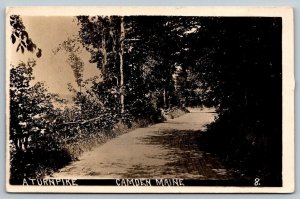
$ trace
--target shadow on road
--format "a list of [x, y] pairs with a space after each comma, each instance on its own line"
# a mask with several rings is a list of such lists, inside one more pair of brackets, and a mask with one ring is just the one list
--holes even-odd
[[[232, 179], [234, 178], [233, 174], [226, 169], [215, 155], [209, 153], [202, 150], [199, 144], [199, 139], [201, 139], [202, 131], [182, 130], [166, 130], [162, 131], [158, 131], [155, 135], [153, 135], [141, 138], [144, 143], [150, 145], [158, 145], [164, 148], [165, 151], [168, 151], [167, 157], [164, 157], [169, 160], [164, 166], [159, 169], [163, 169], [160, 173], [162, 178], [171, 177], [175, 177], [189, 179], [214, 179], [219, 180]], [[142, 165], [136, 165], [136, 167], [131, 169], [128, 173], [126, 177], [131, 177], [130, 173], [136, 176], [136, 174], [140, 172], [142, 176], [143, 172], [148, 170], [152, 168], [143, 168]]]

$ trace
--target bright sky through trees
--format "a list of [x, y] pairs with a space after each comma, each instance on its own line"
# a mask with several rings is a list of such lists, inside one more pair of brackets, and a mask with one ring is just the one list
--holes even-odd
[[[43, 51], [42, 58], [36, 59], [35, 54], [26, 51], [23, 55], [21, 52], [16, 53], [15, 48], [11, 48], [12, 54], [12, 60], [17, 63], [11, 63], [16, 65], [20, 60], [35, 59], [37, 63], [37, 65], [34, 71], [35, 82], [44, 81], [50, 92], [58, 93], [63, 97], [67, 97], [70, 93], [66, 84], [71, 83], [76, 89], [77, 87], [73, 73], [71, 68], [67, 62], [67, 54], [62, 51], [55, 54], [52, 51], [57, 48], [59, 44], [66, 40], [67, 38], [78, 34], [78, 28], [76, 19], [73, 17], [37, 17], [23, 16], [22, 19], [27, 31], [34, 41], [39, 44], [39, 46]], [[86, 79], [100, 74], [95, 64], [89, 63], [90, 54], [83, 49], [80, 55], [84, 63], [83, 79]]]

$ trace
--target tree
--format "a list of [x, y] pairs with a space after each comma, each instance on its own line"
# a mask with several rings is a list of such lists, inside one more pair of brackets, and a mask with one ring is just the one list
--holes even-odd
[[[134, 40], [130, 47], [132, 49], [127, 59], [131, 59], [135, 56], [134, 64], [145, 65], [151, 62], [151, 66], [141, 69], [147, 72], [146, 82], [148, 82], [148, 88], [152, 88], [150, 94], [155, 93], [158, 107], [167, 109], [173, 107], [180, 106], [180, 100], [182, 94], [187, 89], [186, 85], [187, 76], [185, 74], [188, 69], [193, 67], [194, 60], [197, 59], [197, 54], [191, 50], [192, 40], [198, 32], [201, 24], [200, 18], [192, 17], [177, 17], [157, 16], [153, 17], [143, 16], [133, 16], [126, 19], [131, 22], [132, 30], [127, 33], [128, 38], [133, 38]], [[181, 100], [183, 104], [185, 100]], [[186, 99], [188, 96], [186, 93]]]
[[206, 18], [202, 21], [203, 27], [200, 35], [202, 43], [197, 51], [201, 53], [201, 49], [209, 49], [209, 53], [205, 53], [195, 62], [195, 66], [198, 68], [200, 77], [203, 82], [201, 89], [203, 89], [206, 103], [209, 103], [217, 108], [218, 118], [208, 129], [211, 137], [211, 146], [216, 150], [220, 150], [227, 160], [230, 159], [231, 165], [238, 165], [244, 172], [253, 177], [259, 175], [268, 180], [278, 183], [281, 179], [281, 145], [282, 133], [281, 129], [282, 107], [281, 84], [282, 80], [281, 71], [281, 18]]
[[61, 110], [55, 108], [53, 104], [62, 100], [55, 94], [49, 93], [43, 82], [32, 83], [33, 78], [33, 69], [35, 65], [35, 61], [28, 61], [27, 63], [21, 62], [16, 66], [11, 66], [10, 73], [10, 100], [9, 104], [10, 108], [10, 126], [9, 124], [10, 132], [9, 136], [10, 144], [10, 181], [21, 180], [28, 177], [33, 178], [41, 178], [49, 174], [54, 170], [60, 168], [66, 164], [71, 160], [70, 154], [63, 150], [62, 141], [62, 137], [59, 118], [60, 118], [62, 114]]
[[[135, 16], [77, 16], [80, 27], [79, 35], [83, 44], [91, 54], [91, 62], [97, 63], [98, 68], [101, 70], [103, 81], [98, 83], [93, 86], [93, 91], [97, 93], [106, 107], [110, 107], [115, 114], [124, 114], [124, 111], [138, 118], [143, 117], [147, 111], [151, 115], [156, 114], [159, 109], [163, 108], [167, 109], [176, 106], [180, 106], [177, 93], [181, 92], [175, 90], [175, 82], [176, 64], [184, 65], [184, 60], [180, 60], [180, 57], [184, 52], [186, 48], [182, 41], [182, 37], [194, 31], [195, 27], [198, 29], [198, 21], [194, 22], [194, 18], [191, 19], [179, 17], [167, 17], [159, 16], [155, 17]], [[186, 60], [196, 58], [184, 56]], [[185, 88], [185, 85], [180, 88]]]
[[42, 54], [42, 50], [36, 46], [36, 45], [29, 36], [28, 32], [27, 32], [22, 20], [20, 16], [18, 15], [11, 15], [10, 18], [10, 24], [12, 28], [12, 32], [11, 37], [12, 44], [18, 43], [16, 51], [18, 52], [20, 49], [23, 54], [26, 48], [29, 52], [33, 52], [37, 50], [36, 55], [39, 59], [40, 58]]
[[82, 59], [76, 54], [81, 52], [80, 48], [77, 44], [78, 39], [69, 37], [69, 38], [60, 44], [58, 48], [53, 51], [54, 55], [55, 54], [62, 50], [66, 51], [68, 53], [68, 57], [67, 61], [68, 63], [71, 67], [74, 73], [75, 81], [77, 84], [79, 88], [79, 92], [81, 92], [82, 84], [83, 80], [83, 76], [84, 64], [82, 60]]
[[121, 17], [120, 20], [120, 36], [119, 40], [120, 44], [119, 54], [120, 70], [120, 86], [119, 84], [120, 89], [119, 94], [120, 92], [120, 104], [121, 108], [120, 112], [122, 116], [124, 113], [124, 88], [123, 90], [124, 84], [124, 65], [123, 61], [124, 47], [125, 34], [124, 21], [124, 17]]
[[123, 86], [121, 86], [121, 82], [124, 82], [120, 69], [124, 68], [123, 67], [123, 54], [122, 52], [124, 36], [125, 33], [123, 29], [121, 30], [123, 26], [119, 17], [109, 17], [95, 16], [91, 17], [85, 16], [77, 16], [80, 26], [80, 30], [79, 35], [84, 46], [91, 54], [91, 62], [96, 63], [101, 72], [101, 74], [103, 81], [96, 84], [92, 87], [93, 91], [96, 92], [98, 97], [103, 103], [111, 112], [113, 114], [119, 114], [123, 112], [124, 106], [124, 102]]
[[14, 146], [13, 148], [18, 151], [27, 151], [29, 147], [35, 147], [35, 139], [41, 136], [45, 133], [51, 131], [51, 126], [53, 126], [55, 122], [55, 115], [57, 114], [54, 109], [52, 102], [58, 96], [53, 94], [48, 93], [43, 83], [42, 82], [38, 82], [31, 86], [31, 82], [34, 78], [32, 75], [33, 69], [35, 65], [35, 61], [28, 61], [28, 63], [21, 62], [18, 66], [13, 66], [10, 70], [10, 138]]

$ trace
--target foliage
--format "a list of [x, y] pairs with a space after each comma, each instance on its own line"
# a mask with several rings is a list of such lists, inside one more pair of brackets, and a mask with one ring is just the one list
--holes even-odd
[[[120, 96], [125, 95], [125, 112], [137, 119], [142, 118], [155, 122], [160, 121], [160, 109], [163, 108], [167, 109], [176, 106], [180, 106], [173, 76], [176, 70], [175, 64], [178, 59], [181, 49], [181, 36], [192, 27], [196, 26], [196, 23], [186, 23], [187, 21], [180, 18], [164, 17], [124, 17], [125, 31], [124, 47], [121, 49], [120, 29], [121, 17], [115, 16], [77, 16], [80, 27], [79, 33], [82, 43], [91, 54], [91, 62], [96, 63], [101, 72], [103, 81], [95, 83], [92, 87], [93, 91], [104, 105], [105, 107], [109, 107], [112, 114], [118, 114], [120, 109]], [[122, 73], [118, 65], [121, 59], [117, 55], [123, 50], [124, 52], [124, 69]], [[124, 85], [120, 86], [121, 78], [120, 80], [121, 73], [124, 77]]]
[[57, 121], [56, 119], [60, 112], [61, 111], [54, 109], [53, 102], [59, 100], [57, 96], [47, 92], [47, 90], [42, 82], [38, 82], [32, 85], [32, 81], [34, 78], [32, 74], [35, 65], [35, 61], [28, 61], [26, 65], [23, 61], [16, 66], [12, 66], [10, 70], [10, 132], [11, 174], [11, 179], [21, 179], [24, 177], [42, 177], [42, 172], [49, 172], [46, 168], [58, 168], [69, 161], [68, 154], [64, 153], [64, 152], [59, 144], [59, 137], [54, 129]]
[[91, 87], [93, 91], [106, 108], [109, 108], [112, 115], [116, 115], [120, 113], [123, 105], [121, 102], [121, 97], [123, 94], [123, 84], [121, 87], [121, 73], [120, 69], [122, 64], [121, 65], [122, 56], [120, 55], [121, 51], [121, 45], [122, 41], [120, 36], [121, 32], [121, 17], [109, 17], [95, 16], [91, 17], [87, 16], [79, 16], [77, 18], [80, 24], [80, 30], [79, 34], [81, 41], [84, 46], [91, 54], [91, 62], [96, 63], [101, 72], [101, 77], [103, 81], [96, 83]]
[[83, 85], [82, 86], [83, 76], [84, 64], [82, 60], [82, 59], [76, 54], [81, 52], [80, 47], [77, 45], [75, 45], [77, 40], [76, 38], [70, 38], [69, 36], [69, 38], [60, 44], [58, 48], [53, 51], [54, 53], [55, 54], [62, 50], [63, 50], [68, 53], [68, 57], [67, 61], [68, 63], [71, 67], [74, 73], [75, 80], [77, 84], [80, 88], [80, 92], [81, 92], [81, 88]]
[[202, 84], [202, 88], [205, 94], [205, 102], [217, 107], [218, 118], [214, 123], [209, 126], [207, 134], [211, 148], [221, 153], [226, 161], [238, 168], [251, 177], [260, 176], [261, 179], [267, 180], [279, 183], [281, 180], [281, 166], [282, 110], [281, 81], [282, 83], [281, 69], [281, 18], [211, 18], [206, 21], [201, 37], [204, 42], [200, 48], [205, 49], [210, 46], [214, 47], [212, 52], [207, 56], [211, 61], [206, 64], [200, 60], [196, 64], [201, 72], [199, 73], [200, 77], [205, 84]]
[[33, 52], [37, 50], [36, 55], [39, 59], [40, 58], [42, 54], [42, 50], [36, 46], [36, 45], [29, 36], [28, 32], [26, 30], [22, 20], [20, 16], [18, 15], [11, 15], [10, 18], [10, 24], [12, 28], [12, 32], [11, 37], [12, 44], [14, 44], [17, 42], [18, 45], [16, 51], [18, 52], [20, 49], [23, 54], [26, 48], [29, 52]]

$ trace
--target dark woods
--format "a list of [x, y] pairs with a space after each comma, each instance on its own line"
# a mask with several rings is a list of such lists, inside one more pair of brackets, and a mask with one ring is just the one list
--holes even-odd
[[242, 173], [252, 177], [258, 177], [273, 185], [281, 185], [282, 139], [282, 69], [281, 22], [280, 18], [224, 18], [215, 20], [221, 22], [222, 26], [217, 26], [216, 23], [209, 23], [209, 32], [211, 40], [205, 40], [216, 44], [216, 52], [212, 57], [213, 62], [212, 66], [202, 78], [211, 88], [211, 92], [206, 99], [213, 101], [219, 115], [216, 121], [210, 125], [205, 135], [208, 140], [204, 139], [207, 143], [205, 144], [214, 151], [220, 152], [226, 162], [239, 169]]
[[[281, 182], [281, 138], [282, 134], [281, 87], [281, 18], [179, 17], [149, 16], [132, 16], [128, 17], [78, 16], [79, 36], [75, 39], [68, 39], [58, 48], [69, 54], [68, 63], [74, 71], [74, 77], [79, 89], [68, 86], [73, 96], [73, 105], [63, 109], [56, 108], [55, 103], [66, 103], [59, 96], [48, 93], [43, 83], [30, 84], [35, 62], [21, 63], [17, 66], [12, 66], [10, 74], [10, 131], [11, 153], [11, 179], [21, 179], [25, 176], [42, 177], [61, 167], [77, 157], [88, 146], [101, 142], [132, 129], [163, 121], [162, 110], [166, 112], [185, 111], [185, 107], [198, 106], [215, 107], [218, 115], [214, 123], [210, 124], [199, 141], [201, 146], [218, 154], [223, 158], [224, 162], [245, 178], [251, 179], [258, 177], [279, 186]], [[83, 79], [82, 72], [85, 66], [77, 54], [78, 50], [77, 46], [83, 46], [91, 55], [90, 62], [96, 63], [100, 73], [93, 78]], [[13, 38], [12, 43], [17, 42]]]

